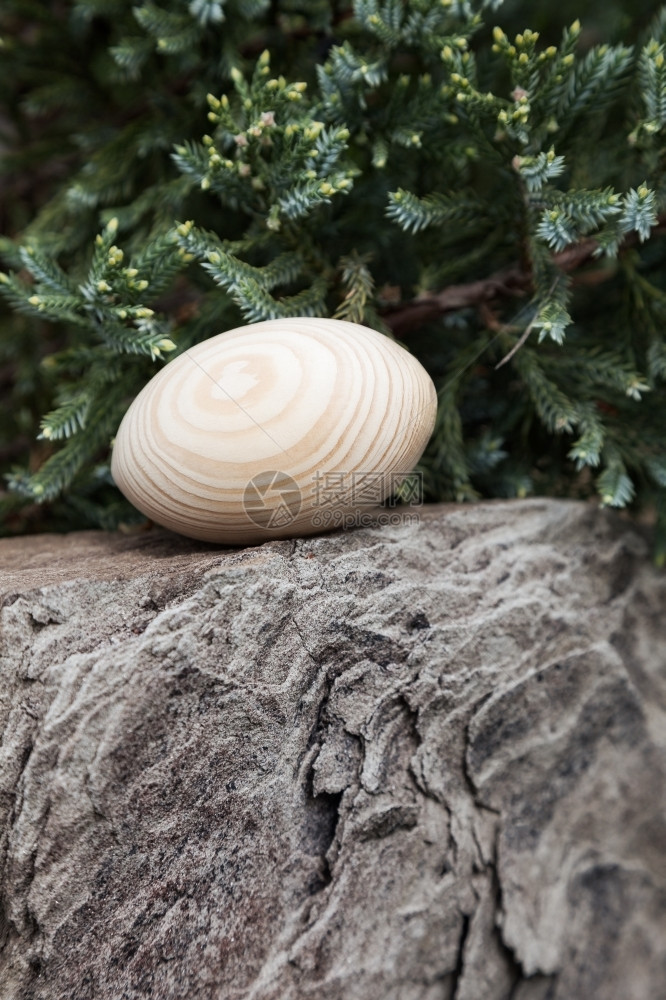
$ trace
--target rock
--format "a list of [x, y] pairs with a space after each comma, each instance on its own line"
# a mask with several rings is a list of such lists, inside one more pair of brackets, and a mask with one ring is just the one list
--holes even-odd
[[127, 538], [91, 532], [0, 541], [3, 595], [0, 688], [0, 996], [9, 1000], [172, 1000], [656, 1000], [666, 979], [666, 581], [649, 564], [649, 546], [636, 527], [589, 505], [551, 499], [425, 508], [417, 524], [395, 524], [229, 551], [155, 531]]

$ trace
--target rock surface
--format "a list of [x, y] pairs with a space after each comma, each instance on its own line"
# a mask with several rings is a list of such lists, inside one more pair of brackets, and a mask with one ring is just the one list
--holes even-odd
[[657, 1000], [666, 984], [666, 581], [650, 567], [647, 542], [631, 525], [585, 504], [533, 500], [425, 509], [418, 524], [387, 526], [231, 551], [154, 532], [128, 538], [91, 533], [0, 541], [2, 608], [0, 699], [0, 997], [4, 1000], [176, 1000]]

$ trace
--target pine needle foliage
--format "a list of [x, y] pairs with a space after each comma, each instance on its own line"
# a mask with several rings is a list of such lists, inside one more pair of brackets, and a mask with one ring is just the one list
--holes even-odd
[[666, 559], [666, 10], [640, 0], [588, 3], [583, 26], [568, 3], [472, 0], [65, 0], [57, 5], [5, 0], [0, 11], [0, 180], [2, 187], [0, 370], [5, 408], [0, 435], [3, 532], [118, 525], [141, 519], [117, 493], [109, 475], [109, 446], [131, 399], [163, 363], [196, 342], [245, 322], [288, 316], [332, 316], [371, 326], [403, 342], [429, 369], [440, 393], [437, 426], [422, 464], [428, 498], [457, 500], [536, 493], [587, 498], [657, 517], [657, 559]]

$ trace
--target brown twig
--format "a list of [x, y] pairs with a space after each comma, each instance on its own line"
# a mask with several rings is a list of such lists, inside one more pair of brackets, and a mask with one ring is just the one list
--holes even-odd
[[499, 271], [487, 278], [464, 284], [450, 286], [437, 294], [419, 297], [383, 314], [383, 318], [395, 335], [399, 337], [404, 333], [416, 328], [445, 313], [490, 301], [503, 296], [516, 296], [524, 294], [530, 283], [529, 276], [514, 266]]
[[[510, 350], [495, 367], [496, 370], [500, 368], [512, 358], [528, 339], [537, 319], [537, 314], [535, 311], [535, 314], [527, 325], [521, 336]], [[556, 280], [551, 286], [549, 294], [552, 293], [556, 283]]]
[[[532, 290], [532, 277], [529, 270], [518, 265], [514, 265], [498, 271], [486, 278], [459, 285], [452, 285], [433, 295], [422, 295], [394, 307], [388, 307], [382, 313], [382, 318], [395, 335], [399, 338], [446, 313], [472, 306], [482, 307], [495, 300], [524, 295]], [[595, 238], [588, 238], [553, 255], [553, 263], [563, 273], [572, 274], [592, 259], [599, 246]], [[666, 231], [666, 217], [660, 217], [659, 223], [652, 231], [652, 235], [660, 235]], [[623, 249], [634, 245], [639, 237], [633, 233], [627, 236], [621, 245]], [[606, 268], [599, 275], [599, 281], [607, 280], [615, 272]], [[593, 278], [586, 276], [591, 283]]]

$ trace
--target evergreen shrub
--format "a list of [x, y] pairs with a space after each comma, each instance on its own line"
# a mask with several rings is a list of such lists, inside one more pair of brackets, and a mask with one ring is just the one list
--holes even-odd
[[666, 6], [597, 0], [578, 12], [571, 3], [482, 0], [191, 0], [4, 0], [0, 9], [0, 254], [5, 265], [0, 277], [0, 375], [4, 408], [0, 437], [0, 509], [4, 533], [129, 524], [140, 519], [114, 487], [109, 474], [109, 446], [128, 403], [164, 362], [197, 341], [244, 323], [291, 315], [333, 316], [369, 325], [397, 338], [425, 364], [439, 389], [439, 420], [422, 463], [427, 499], [453, 500], [538, 494], [598, 498], [601, 505], [627, 507], [657, 521], [657, 559], [666, 556]]

